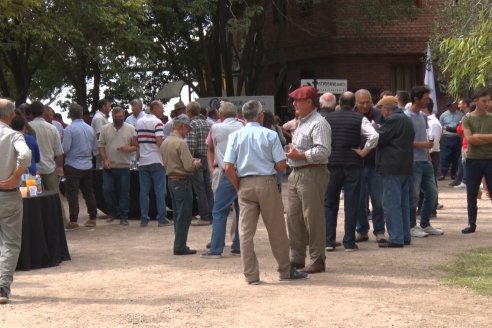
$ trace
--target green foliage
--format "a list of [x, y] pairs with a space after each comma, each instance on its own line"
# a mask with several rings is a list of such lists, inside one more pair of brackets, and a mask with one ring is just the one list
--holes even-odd
[[459, 255], [458, 259], [452, 264], [444, 268], [449, 274], [448, 280], [453, 284], [468, 287], [481, 294], [485, 295], [492, 296], [492, 248], [485, 248], [483, 249], [478, 249], [469, 251]]
[[491, 1], [469, 0], [464, 0], [457, 3], [451, 2], [447, 3], [439, 17], [446, 22], [439, 20], [436, 26], [436, 31], [433, 41], [435, 45], [434, 49], [437, 56], [438, 63], [447, 81], [448, 92], [454, 96], [470, 94], [476, 88], [490, 85], [492, 81], [492, 19], [491, 15], [492, 5]]
[[22, 15], [24, 11], [29, 9], [38, 7], [42, 5], [43, 0], [0, 0], [0, 17], [16, 18]]

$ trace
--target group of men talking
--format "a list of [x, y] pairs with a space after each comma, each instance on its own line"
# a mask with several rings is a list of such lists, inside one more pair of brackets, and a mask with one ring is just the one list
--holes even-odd
[[[347, 252], [358, 250], [358, 243], [368, 240], [368, 203], [370, 195], [375, 238], [380, 248], [400, 248], [411, 244], [412, 237], [443, 236], [443, 230], [430, 225], [431, 215], [437, 203], [437, 184], [428, 150], [434, 147], [434, 140], [429, 138], [427, 116], [422, 110], [429, 106], [429, 88], [418, 85], [411, 90], [411, 104], [407, 109], [401, 108], [396, 97], [389, 95], [384, 97], [373, 107], [370, 91], [345, 92], [340, 96], [338, 109], [328, 108], [327, 104], [336, 104], [334, 95], [325, 94], [318, 98], [317, 90], [309, 85], [290, 92], [297, 119], [292, 135], [292, 141], [283, 152], [275, 132], [261, 127], [262, 109], [260, 102], [250, 101], [243, 106], [243, 115], [247, 122], [243, 128], [232, 115], [222, 123], [215, 125], [211, 132], [215, 144], [222, 144], [214, 150], [220, 159], [219, 166], [228, 179], [223, 177], [215, 196], [215, 204], [221, 203], [222, 215], [217, 215], [219, 208], [214, 207], [211, 250], [201, 255], [205, 258], [220, 258], [224, 247], [225, 219], [229, 206], [233, 203], [236, 190], [240, 209], [239, 230], [244, 273], [249, 284], [259, 283], [259, 267], [253, 248], [253, 238], [260, 212], [263, 218], [281, 279], [299, 279], [311, 274], [325, 271], [326, 251], [334, 251], [340, 244], [336, 242], [336, 230], [341, 190], [343, 190], [345, 206], [344, 235], [341, 244]], [[476, 228], [476, 196], [481, 176], [491, 180], [492, 140], [492, 124], [488, 123], [491, 114], [487, 113], [490, 96], [487, 91], [479, 90], [473, 97], [480, 111], [466, 116], [463, 121], [465, 135], [472, 143], [471, 159], [476, 170], [474, 188], [467, 188], [469, 225], [462, 233], [474, 232]], [[288, 179], [288, 196], [286, 228], [280, 194], [275, 187], [275, 173], [284, 170], [287, 165], [292, 169]], [[223, 114], [231, 104], [224, 102], [218, 112]], [[289, 265], [287, 261], [287, 242], [290, 247]], [[420, 209], [420, 222], [416, 223], [418, 205]]]
[[[411, 244], [411, 238], [443, 234], [442, 230], [431, 226], [430, 218], [437, 201], [436, 180], [429, 154], [434, 141], [428, 137], [426, 116], [422, 111], [429, 103], [429, 89], [423, 86], [414, 87], [411, 92], [411, 106], [405, 110], [399, 107], [397, 97], [385, 96], [373, 107], [370, 91], [344, 92], [339, 99], [339, 108], [335, 111], [336, 97], [329, 93], [319, 97], [315, 87], [303, 86], [290, 93], [297, 120], [291, 136], [292, 142], [283, 148], [276, 131], [263, 127], [264, 112], [260, 101], [247, 101], [241, 109], [242, 119], [238, 118], [238, 109], [231, 102], [222, 102], [218, 110], [219, 121], [209, 127], [206, 120], [193, 122], [199, 119], [199, 103], [193, 102], [182, 108], [186, 113], [178, 113], [166, 126], [162, 123], [163, 105], [158, 101], [151, 102], [148, 114], [142, 114], [142, 103], [137, 101], [131, 104], [138, 109], [124, 122], [124, 110], [118, 107], [113, 109], [113, 124], [97, 122], [108, 118], [110, 104], [102, 103], [100, 118], [94, 117], [92, 129], [82, 121], [82, 107], [76, 104], [70, 106], [69, 115], [73, 122], [64, 130], [63, 139], [48, 155], [53, 159], [53, 176], [64, 174], [75, 181], [68, 184], [66, 191], [70, 210], [68, 229], [78, 229], [78, 188], [82, 189], [88, 206], [89, 220], [85, 226], [95, 226], [95, 204], [89, 183], [90, 157], [97, 153], [103, 169], [103, 187], [110, 214], [109, 221], [119, 218], [121, 224], [127, 225], [128, 212], [129, 164], [132, 154], [139, 150], [141, 227], [148, 225], [148, 193], [153, 186], [157, 197], [159, 226], [175, 224], [174, 256], [197, 254], [186, 243], [191, 221], [194, 183], [204, 184], [198, 196], [203, 201], [202, 218], [212, 225], [210, 249], [200, 257], [213, 259], [223, 257], [227, 220], [231, 206], [235, 206], [237, 223], [231, 250], [232, 254], [240, 254], [247, 284], [260, 284], [260, 272], [253, 241], [261, 213], [281, 280], [294, 280], [325, 271], [326, 253], [343, 245], [346, 252], [358, 250], [358, 243], [368, 240], [368, 202], [370, 197], [375, 238], [380, 248], [400, 248]], [[3, 205], [0, 209], [0, 303], [8, 302], [13, 274], [20, 249], [22, 209], [18, 188], [20, 177], [30, 162], [31, 156], [23, 137], [9, 127], [15, 107], [8, 99], [0, 99], [0, 148], [5, 157], [0, 168], [0, 198]], [[470, 234], [476, 231], [477, 195], [482, 177], [492, 186], [492, 114], [487, 112], [491, 96], [487, 90], [478, 90], [473, 97], [477, 109], [462, 119], [464, 136], [470, 145], [467, 156], [468, 182], [467, 186], [468, 226], [461, 232]], [[283, 203], [276, 176], [288, 166], [292, 169], [288, 177], [288, 200], [285, 220]], [[344, 190], [344, 234], [341, 244], [336, 242], [336, 232], [341, 190]], [[174, 223], [167, 220], [164, 196], [166, 189], [166, 174], [172, 201]], [[63, 153], [65, 161], [63, 173], [54, 170], [63, 168], [59, 158]], [[212, 195], [210, 174], [217, 181]], [[417, 226], [417, 206], [420, 202], [420, 222]], [[39, 132], [41, 143], [46, 133]], [[33, 125], [44, 123], [34, 120]]]

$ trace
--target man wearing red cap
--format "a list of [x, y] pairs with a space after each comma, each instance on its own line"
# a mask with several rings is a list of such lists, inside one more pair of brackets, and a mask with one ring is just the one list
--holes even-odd
[[[329, 156], [331, 152], [331, 128], [327, 121], [316, 111], [317, 92], [315, 88], [310, 86], [305, 86], [295, 90], [288, 95], [293, 99], [294, 107], [299, 120], [298, 126], [293, 135], [292, 141], [286, 154], [292, 171], [288, 179], [289, 185], [289, 203], [287, 213], [287, 219], [291, 251], [291, 266], [298, 269], [304, 268], [304, 272], [310, 273], [325, 272], [325, 243], [324, 196], [329, 178], [329, 174], [327, 166]], [[309, 244], [310, 265], [305, 268], [306, 244]]]

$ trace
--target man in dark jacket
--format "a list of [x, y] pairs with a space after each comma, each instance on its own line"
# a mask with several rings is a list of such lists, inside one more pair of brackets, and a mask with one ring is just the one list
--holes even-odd
[[378, 102], [377, 106], [381, 108], [385, 121], [381, 126], [379, 130], [379, 137], [376, 158], [376, 168], [378, 172], [382, 177], [383, 189], [383, 206], [389, 238], [387, 242], [378, 243], [380, 248], [399, 248], [410, 244], [411, 240], [409, 218], [410, 214], [409, 199], [410, 177], [412, 173], [413, 163], [413, 142], [415, 133], [411, 120], [403, 113], [402, 109], [397, 107], [398, 102], [396, 97], [388, 96], [383, 98]]
[[[328, 161], [328, 168], [331, 174], [326, 193], [325, 202], [326, 242], [326, 251], [335, 251], [336, 227], [340, 201], [339, 196], [342, 188], [344, 188], [345, 220], [345, 234], [343, 240], [345, 251], [353, 251], [359, 249], [354, 240], [357, 221], [357, 206], [359, 202], [362, 165], [362, 157], [377, 145], [378, 135], [371, 123], [361, 114], [354, 112], [355, 98], [353, 92], [344, 92], [340, 98], [340, 110], [328, 114], [325, 118], [332, 128], [332, 151]], [[362, 151], [360, 147], [361, 137], [365, 137], [366, 141]]]

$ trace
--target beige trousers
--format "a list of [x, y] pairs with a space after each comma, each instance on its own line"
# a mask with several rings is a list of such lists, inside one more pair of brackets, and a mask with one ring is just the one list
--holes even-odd
[[293, 169], [288, 179], [288, 198], [287, 223], [289, 234], [291, 253], [291, 261], [297, 263], [304, 263], [306, 256], [306, 246], [308, 244], [311, 264], [319, 258], [325, 261], [326, 227], [324, 212], [324, 200], [329, 178], [329, 172], [327, 166], [323, 166], [311, 167], [298, 170]]
[[281, 195], [278, 190], [275, 176], [256, 176], [252, 177], [241, 178], [238, 194], [240, 210], [239, 229], [241, 245], [241, 255], [244, 274], [247, 281], [259, 280], [259, 264], [254, 249], [254, 238], [260, 213], [266, 226], [272, 252], [278, 264], [278, 270], [280, 278], [287, 278], [290, 272], [289, 249], [289, 245], [283, 212], [283, 205]]

